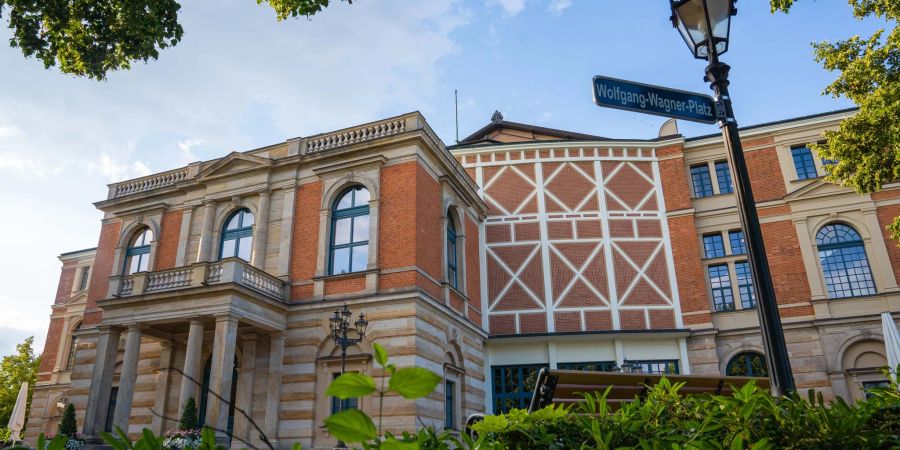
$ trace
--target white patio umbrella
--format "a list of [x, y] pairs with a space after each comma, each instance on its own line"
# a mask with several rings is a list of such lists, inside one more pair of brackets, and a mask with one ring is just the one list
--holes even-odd
[[896, 375], [897, 366], [900, 365], [900, 335], [890, 312], [884, 312], [882, 315], [882, 320], [885, 348], [886, 346], [886, 355], [889, 368], [892, 374]]
[[24, 429], [25, 423], [25, 418], [28, 389], [28, 383], [23, 381], [16, 402], [9, 421], [8, 426], [11, 432], [11, 438], [13, 442], [18, 441], [22, 430]]

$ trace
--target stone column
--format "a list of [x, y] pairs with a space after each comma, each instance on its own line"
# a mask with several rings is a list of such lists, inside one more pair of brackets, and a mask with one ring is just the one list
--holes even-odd
[[871, 249], [873, 254], [870, 257], [870, 267], [879, 292], [895, 292], [900, 291], [887, 251], [887, 245], [894, 245], [894, 243], [887, 244], [884, 239], [882, 233], [882, 228], [878, 220], [877, 211], [874, 208], [863, 211], [869, 233], [871, 237]]
[[810, 238], [808, 224], [806, 219], [796, 219], [794, 222], [801, 254], [804, 262], [804, 266], [808, 281], [812, 300], [822, 300], [826, 298], [825, 292], [817, 262], [818, 256], [814, 250], [813, 242]]
[[285, 337], [283, 333], [273, 333], [270, 338], [269, 367], [267, 378], [267, 393], [265, 413], [264, 431], [268, 439], [275, 448], [278, 448], [278, 422], [279, 418], [283, 368], [284, 346]]
[[215, 202], [210, 201], [204, 204], [204, 212], [200, 243], [198, 252], [197, 261], [202, 262], [209, 261], [211, 258], [213, 229], [215, 216], [215, 211], [216, 207]]
[[180, 267], [186, 265], [187, 257], [189, 250], [189, 246], [191, 226], [194, 207], [190, 207], [183, 210], [182, 220], [179, 232], [179, 239], [175, 263], [176, 267]]
[[173, 351], [173, 342], [167, 341], [160, 341], [160, 358], [159, 371], [157, 377], [154, 395], [154, 404], [153, 409], [154, 413], [151, 420], [151, 430], [157, 434], [162, 434], [165, 430], [165, 419], [166, 415], [171, 366]]
[[233, 378], [233, 371], [238, 323], [237, 318], [230, 316], [217, 317], [214, 339], [209, 387], [210, 391], [207, 402], [206, 423], [216, 430], [217, 441], [227, 443], [229, 438], [226, 434], [228, 423], [229, 404]]
[[283, 200], [281, 224], [279, 255], [278, 260], [278, 268], [276, 272], [276, 276], [281, 277], [288, 277], [293, 229], [293, 219], [295, 204], [295, 196], [296, 188], [293, 186], [283, 189]]
[[264, 270], [265, 262], [267, 241], [269, 220], [270, 198], [270, 194], [267, 190], [259, 193], [258, 217], [256, 218], [254, 231], [253, 248], [251, 259], [251, 265]]
[[137, 367], [140, 357], [140, 348], [142, 335], [142, 331], [139, 326], [133, 325], [128, 327], [126, 337], [126, 341], [122, 366], [121, 371], [113, 423], [114, 427], [118, 427], [127, 433], [137, 373]]
[[202, 366], [202, 351], [204, 330], [204, 326], [201, 320], [197, 319], [192, 319], [190, 324], [181, 384], [178, 409], [180, 417], [184, 407], [189, 398], [194, 398], [195, 402], [199, 403], [198, 394], [201, 382], [200, 373]]
[[99, 432], [103, 431], [107, 415], [112, 385], [112, 378], [117, 356], [120, 333], [119, 329], [107, 327], [100, 327], [95, 360], [84, 420], [83, 433], [93, 440], [98, 440]]
[[[256, 359], [257, 339], [257, 334], [253, 333], [242, 337], [243, 349], [241, 364], [239, 371], [238, 381], [235, 401], [237, 409], [244, 411], [247, 415], [252, 416], [253, 391]], [[233, 435], [250, 442], [254, 434], [251, 434], [251, 426], [247, 418], [236, 411]]]

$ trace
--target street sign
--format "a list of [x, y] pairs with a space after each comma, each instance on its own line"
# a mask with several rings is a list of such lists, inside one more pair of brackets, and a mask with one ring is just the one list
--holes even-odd
[[626, 110], [704, 123], [713, 123], [717, 122], [715, 103], [712, 97], [706, 95], [645, 84], [596, 75], [593, 79], [593, 96], [595, 104], [599, 106]]

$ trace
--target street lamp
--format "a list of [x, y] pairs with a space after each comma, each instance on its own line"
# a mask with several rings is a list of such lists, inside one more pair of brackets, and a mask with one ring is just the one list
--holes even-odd
[[[358, 320], [351, 324], [352, 313], [349, 309], [346, 303], [342, 307], [335, 310], [329, 321], [331, 336], [335, 344], [341, 348], [341, 376], [345, 372], [347, 349], [363, 340], [368, 323], [363, 313], [359, 314]], [[352, 329], [356, 331], [357, 337], [353, 338], [348, 336], [348, 331]], [[336, 448], [347, 448], [343, 441], [338, 440]], [[344, 406], [344, 400], [339, 400], [339, 409], [342, 413]]]
[[733, 176], [734, 186], [741, 223], [746, 237], [753, 284], [756, 290], [758, 312], [773, 394], [784, 395], [796, 391], [795, 387], [764, 244], [748, 172], [728, 90], [728, 75], [730, 67], [717, 59], [719, 55], [726, 52], [728, 47], [731, 17], [736, 14], [735, 0], [670, 0], [673, 26], [678, 29], [695, 58], [708, 60], [705, 79], [710, 85], [715, 94], [717, 116], [727, 150], [727, 156]]

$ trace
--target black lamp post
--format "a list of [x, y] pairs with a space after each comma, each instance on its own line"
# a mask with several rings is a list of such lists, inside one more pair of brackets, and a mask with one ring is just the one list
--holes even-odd
[[[364, 314], [360, 313], [358, 318], [355, 322], [351, 324], [352, 313], [345, 302], [342, 308], [336, 309], [329, 320], [331, 332], [331, 336], [335, 344], [341, 348], [341, 374], [343, 375], [345, 371], [347, 351], [348, 348], [362, 341], [364, 337], [368, 322], [365, 318]], [[355, 330], [357, 337], [353, 339], [347, 335], [349, 330]], [[339, 440], [336, 447], [339, 448], [346, 448], [345, 444]], [[344, 401], [340, 399], [339, 403], [340, 411], [343, 411]]]
[[715, 94], [718, 121], [728, 151], [727, 156], [733, 177], [738, 209], [742, 226], [748, 243], [748, 257], [757, 298], [757, 306], [763, 343], [765, 350], [773, 395], [784, 395], [795, 391], [795, 387], [764, 244], [748, 172], [728, 90], [728, 75], [730, 67], [718, 60], [718, 55], [727, 52], [731, 17], [736, 14], [735, 0], [670, 0], [673, 26], [678, 29], [695, 58], [709, 61], [706, 71], [705, 81], [709, 82]]

